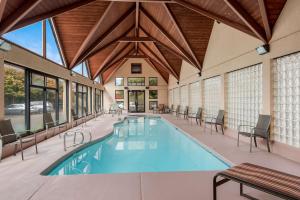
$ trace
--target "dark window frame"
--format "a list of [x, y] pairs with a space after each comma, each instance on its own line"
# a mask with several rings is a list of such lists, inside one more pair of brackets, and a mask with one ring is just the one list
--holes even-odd
[[[158, 86], [158, 77], [150, 77], [149, 76], [148, 81], [149, 86]], [[151, 85], [150, 83], [150, 79], [156, 79], [156, 85]]]
[[[158, 99], [158, 90], [149, 90], [149, 99]], [[152, 91], [156, 91], [156, 98], [151, 98], [150, 92]]]
[[[131, 63], [131, 74], [142, 74], [142, 63]], [[140, 69], [140, 70], [135, 72], [134, 70], [133, 72], [133, 68], [135, 67], [139, 67]]]
[[[125, 94], [124, 90], [115, 90], [115, 99], [116, 99], [120, 100], [118, 99], [124, 99], [125, 98]], [[123, 93], [123, 98], [117, 98], [117, 94], [116, 96], [117, 91], [122, 91]]]
[[[145, 77], [127, 77], [127, 86], [145, 86]], [[142, 84], [141, 85], [137, 84], [128, 84], [131, 82], [128, 80], [133, 79], [139, 79], [139, 78], [144, 80]]]

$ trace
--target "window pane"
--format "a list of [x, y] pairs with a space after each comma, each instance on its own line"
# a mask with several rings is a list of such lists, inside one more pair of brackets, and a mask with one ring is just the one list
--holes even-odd
[[153, 109], [158, 107], [158, 102], [156, 101], [149, 101], [149, 110], [153, 110]]
[[131, 73], [137, 74], [138, 73], [142, 73], [142, 71], [141, 64], [139, 63], [132, 63], [131, 66]]
[[30, 126], [31, 130], [36, 130], [43, 129], [43, 107], [44, 95], [43, 88], [39, 88], [31, 87], [30, 92], [31, 101], [30, 104]]
[[82, 102], [83, 104], [82, 99], [82, 93], [77, 93], [78, 99], [78, 117], [82, 117], [83, 116], [82, 109]]
[[52, 88], [57, 88], [56, 79], [52, 78], [46, 77], [46, 81], [47, 87]]
[[156, 90], [149, 90], [149, 99], [157, 99], [158, 97], [158, 91]]
[[59, 79], [59, 123], [65, 123], [67, 120], [67, 85], [65, 80], [61, 79]]
[[24, 70], [5, 63], [4, 68], [5, 77], [4, 82], [4, 97], [5, 115], [5, 119], [11, 119], [12, 124], [14, 129], [16, 132], [25, 130], [25, 76], [25, 72]]
[[157, 86], [158, 84], [158, 78], [156, 77], [149, 77], [149, 86]]
[[56, 95], [56, 91], [54, 90], [47, 90], [46, 94], [47, 99], [46, 104], [46, 112], [50, 112], [52, 116], [53, 121], [56, 121], [56, 104], [57, 100]]
[[72, 108], [77, 115], [77, 108], [76, 110], [77, 106], [77, 102], [76, 101], [77, 95], [76, 90], [77, 92], [76, 83], [72, 82]]
[[4, 38], [23, 47], [40, 55], [42, 55], [42, 22], [39, 22], [32, 24], [8, 33], [4, 34], [3, 37]]
[[79, 64], [72, 69], [72, 71], [76, 72], [77, 73], [82, 75], [82, 63]]
[[32, 79], [31, 81], [32, 85], [40, 86], [44, 86], [44, 76], [43, 76], [39, 74], [32, 73], [31, 77]]
[[116, 101], [117, 104], [119, 108], [124, 109], [124, 101]]
[[86, 77], [89, 77], [88, 74], [86, 63], [84, 61], [83, 66], [83, 74], [82, 75]]
[[57, 41], [56, 39], [49, 20], [46, 20], [46, 58], [55, 62], [62, 65], [62, 60], [57, 43]]
[[115, 99], [124, 99], [124, 90], [116, 90], [115, 93]]
[[209, 115], [216, 116], [220, 108], [220, 104], [221, 86], [221, 77], [219, 76], [215, 76], [217, 77], [214, 77], [204, 80], [204, 110], [206, 115]]
[[[227, 114], [225, 120], [227, 126], [233, 129], [238, 129], [238, 126], [243, 124], [255, 126], [256, 125], [261, 108], [262, 104], [262, 64], [258, 64], [253, 66], [238, 70], [229, 73], [225, 76], [226, 84], [226, 108]], [[243, 127], [242, 131], [251, 131], [250, 127]]]
[[122, 77], [118, 77], [120, 78], [116, 78], [115, 81], [115, 85], [118, 86], [124, 86], [124, 78]]
[[128, 80], [128, 86], [144, 86], [145, 84], [145, 78], [143, 77], [129, 77]]

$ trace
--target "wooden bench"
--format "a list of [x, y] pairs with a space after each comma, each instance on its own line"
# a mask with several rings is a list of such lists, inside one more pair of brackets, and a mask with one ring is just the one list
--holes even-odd
[[[224, 171], [220, 172], [214, 176], [213, 185], [213, 199], [217, 200], [217, 187], [231, 180], [240, 183], [240, 195], [249, 199], [257, 199], [255, 198], [243, 193], [243, 185], [248, 186], [284, 199], [291, 200], [300, 200], [300, 177], [278, 171], [256, 165], [248, 163], [243, 163], [243, 164], [233, 167]], [[219, 177], [223, 178], [217, 181], [218, 176]]]

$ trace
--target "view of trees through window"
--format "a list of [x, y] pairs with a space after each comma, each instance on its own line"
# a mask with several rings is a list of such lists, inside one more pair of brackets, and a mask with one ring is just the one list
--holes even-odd
[[156, 90], [149, 90], [149, 99], [158, 99], [158, 91]]
[[149, 86], [157, 86], [158, 84], [158, 78], [156, 77], [149, 77]]
[[127, 85], [130, 86], [145, 86], [145, 78], [143, 77], [128, 77], [127, 82], [128, 82]]

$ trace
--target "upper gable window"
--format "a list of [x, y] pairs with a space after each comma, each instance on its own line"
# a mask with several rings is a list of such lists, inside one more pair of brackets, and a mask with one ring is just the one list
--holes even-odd
[[131, 73], [134, 74], [141, 74], [142, 72], [142, 68], [141, 63], [132, 63], [131, 66]]

